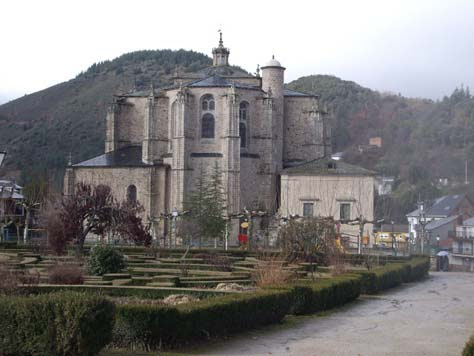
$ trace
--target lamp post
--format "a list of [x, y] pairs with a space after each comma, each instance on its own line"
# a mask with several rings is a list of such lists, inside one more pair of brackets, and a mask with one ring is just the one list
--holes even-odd
[[176, 220], [179, 215], [179, 213], [175, 206], [171, 214], [172, 219], [171, 224], [171, 229], [170, 244], [170, 248], [172, 248], [172, 244], [174, 240], [174, 246], [176, 249]]
[[394, 222], [392, 219], [391, 224], [391, 233], [392, 251], [394, 255], [396, 255], [395, 248], [395, 243], [394, 226]]
[[439, 251], [439, 246], [440, 238], [439, 233], [436, 237], [437, 245], [437, 254]]
[[418, 202], [419, 222], [419, 223], [421, 226], [421, 234], [420, 239], [421, 245], [421, 253], [423, 256], [424, 252], [424, 241], [425, 225], [426, 221], [425, 220], [424, 203], [425, 202], [421, 201], [419, 202]]

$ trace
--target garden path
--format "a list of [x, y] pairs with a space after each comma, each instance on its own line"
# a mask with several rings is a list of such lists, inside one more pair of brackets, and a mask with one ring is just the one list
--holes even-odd
[[374, 296], [364, 296], [355, 302], [342, 308], [318, 316], [302, 317], [291, 317], [286, 323], [238, 335], [228, 340], [216, 343], [184, 353], [185, 355], [254, 356], [272, 355], [299, 356], [316, 356], [334, 355], [341, 356], [420, 355], [438, 356], [445, 355], [460, 355], [465, 342], [474, 331], [474, 274], [451, 272], [431, 272], [430, 277], [421, 282], [409, 284]]

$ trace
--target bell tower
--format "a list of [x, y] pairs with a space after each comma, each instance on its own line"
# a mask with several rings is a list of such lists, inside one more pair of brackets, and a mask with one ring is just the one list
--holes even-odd
[[228, 66], [229, 64], [228, 60], [230, 52], [230, 50], [223, 45], [222, 33], [219, 29], [220, 38], [218, 47], [214, 48], [213, 48], [212, 52], [213, 56], [213, 66]]

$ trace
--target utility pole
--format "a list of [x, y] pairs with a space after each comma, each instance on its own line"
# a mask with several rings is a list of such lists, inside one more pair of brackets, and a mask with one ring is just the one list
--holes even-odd
[[464, 184], [467, 185], [469, 184], [468, 177], [468, 163], [466, 159], [465, 161], [465, 179]]
[[424, 252], [424, 243], [425, 227], [426, 223], [424, 207], [424, 202], [419, 200], [418, 205], [419, 219], [419, 223], [421, 227], [420, 245], [421, 249], [421, 253], [423, 256]]

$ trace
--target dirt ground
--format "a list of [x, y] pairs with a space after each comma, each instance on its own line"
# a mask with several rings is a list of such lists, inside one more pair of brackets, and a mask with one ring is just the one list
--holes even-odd
[[474, 274], [433, 272], [425, 281], [406, 285], [375, 296], [363, 297], [351, 304], [324, 315], [298, 318], [291, 318], [284, 324], [247, 333], [201, 348], [178, 352], [185, 355], [253, 356], [272, 355], [305, 356], [314, 355], [361, 356], [398, 355], [460, 355], [462, 349], [469, 336], [474, 332]]

